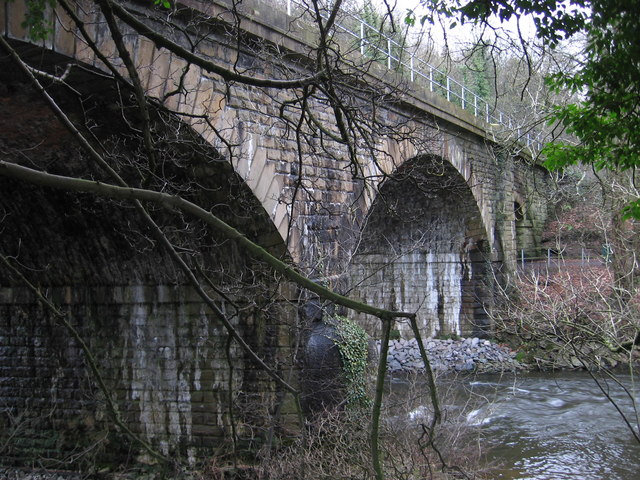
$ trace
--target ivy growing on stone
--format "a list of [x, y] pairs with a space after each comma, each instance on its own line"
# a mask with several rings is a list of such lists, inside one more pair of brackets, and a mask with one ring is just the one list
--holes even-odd
[[369, 338], [366, 332], [351, 319], [341, 316], [336, 316], [332, 323], [336, 329], [338, 340], [336, 341], [341, 357], [346, 389], [346, 399], [348, 408], [359, 410], [368, 410], [371, 406], [371, 399], [367, 392], [367, 386], [368, 380], [367, 375], [369, 358], [368, 351], [368, 342]]
[[56, 4], [56, 0], [27, 0], [26, 5], [27, 9], [25, 14], [25, 18], [21, 26], [29, 31], [29, 35], [32, 40], [44, 40], [50, 36], [53, 32], [53, 21], [45, 15], [47, 8], [54, 8]]

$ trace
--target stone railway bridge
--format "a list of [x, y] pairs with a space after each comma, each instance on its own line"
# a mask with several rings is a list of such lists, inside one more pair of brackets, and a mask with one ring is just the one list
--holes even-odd
[[[435, 94], [407, 87], [398, 72], [390, 72], [342, 44], [342, 64], [335, 63], [333, 97], [320, 87], [307, 96], [307, 87], [292, 80], [317, 77], [318, 34], [305, 19], [280, 13], [270, 2], [242, 1], [234, 11], [230, 2], [184, 0], [171, 15], [150, 9], [149, 3], [127, 3], [125, 11], [152, 28], [142, 33], [119, 19], [122, 37], [162, 138], [155, 145], [163, 168], [158, 189], [168, 180], [185, 187], [173, 190], [210, 209], [271, 252], [288, 259], [313, 278], [348, 295], [385, 308], [417, 312], [425, 334], [487, 335], [492, 281], [513, 270], [519, 250], [535, 252], [546, 215], [546, 175], [516, 143], [496, 143], [490, 125]], [[163, 452], [196, 460], [235, 436], [248, 449], [279, 425], [292, 400], [235, 344], [165, 254], [156, 250], [147, 230], [132, 219], [130, 206], [32, 185], [0, 176], [1, 253], [16, 260], [64, 311], [95, 353], [125, 423]], [[8, 461], [27, 463], [34, 458], [63, 458], [91, 445], [101, 457], [129, 455], [122, 443], [103, 433], [109, 429], [104, 405], [87, 368], [86, 352], [35, 298], [22, 277], [5, 265], [0, 270], [2, 437], [11, 440], [1, 454]], [[23, 24], [26, 8], [22, 0], [0, 3], [0, 28], [11, 47], [32, 68], [59, 106], [133, 178], [143, 167], [131, 159], [143, 148], [133, 138], [140, 120], [132, 111], [131, 77], [98, 2], [68, 2], [79, 22], [59, 5], [47, 12], [53, 31], [46, 41], [31, 42]], [[299, 347], [304, 344], [304, 315], [299, 315], [300, 292], [227, 240], [205, 234], [185, 218], [173, 223], [158, 213], [157, 220], [172, 236], [189, 231], [188, 240], [175, 240], [186, 254], [197, 244], [214, 281], [226, 286], [217, 298], [221, 307], [258, 355], [279, 372], [300, 367]], [[100, 179], [77, 143], [4, 49], [0, 57], [0, 154], [3, 160], [61, 174]], [[352, 115], [353, 143], [340, 139], [338, 111]], [[152, 35], [154, 31], [205, 61], [188, 61]], [[378, 325], [364, 315], [356, 318], [375, 336]], [[408, 333], [408, 325], [399, 324], [400, 334]], [[64, 83], [51, 81], [64, 73]]]

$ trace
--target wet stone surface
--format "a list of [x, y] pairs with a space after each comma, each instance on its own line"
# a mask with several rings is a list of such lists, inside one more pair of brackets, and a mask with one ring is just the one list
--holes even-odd
[[[468, 372], [485, 373], [495, 373], [520, 370], [525, 368], [515, 359], [516, 353], [507, 347], [493, 343], [488, 340], [476, 338], [467, 338], [458, 340], [447, 340], [429, 339], [424, 341], [424, 345], [433, 370], [439, 373]], [[411, 373], [424, 371], [424, 365], [420, 355], [418, 344], [415, 339], [390, 341], [388, 357], [388, 372], [404, 372]]]

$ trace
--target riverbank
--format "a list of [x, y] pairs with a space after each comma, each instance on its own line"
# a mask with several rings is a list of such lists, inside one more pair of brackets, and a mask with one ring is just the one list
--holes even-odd
[[[640, 368], [640, 348], [632, 351], [613, 352], [602, 347], [590, 346], [583, 346], [579, 357], [567, 352], [554, 349], [532, 348], [530, 344], [524, 345], [517, 352], [504, 344], [477, 338], [468, 338], [453, 340], [428, 339], [423, 342], [433, 371], [440, 374], [457, 373], [494, 373], [536, 371], [590, 370], [627, 368], [631, 365], [636, 369]], [[392, 373], [424, 373], [424, 368], [416, 339], [391, 340], [387, 360], [387, 370]], [[381, 345], [378, 340], [378, 353]]]
[[[476, 338], [467, 338], [455, 340], [449, 339], [445, 340], [433, 339], [424, 340], [424, 344], [432, 369], [437, 373], [454, 373], [459, 372], [492, 373], [513, 372], [527, 370], [526, 366], [516, 360], [516, 352], [505, 346], [487, 340]], [[420, 373], [424, 371], [424, 365], [420, 355], [417, 341], [413, 339], [399, 339], [390, 342], [387, 358], [388, 372]], [[381, 347], [378, 343], [378, 352]]]

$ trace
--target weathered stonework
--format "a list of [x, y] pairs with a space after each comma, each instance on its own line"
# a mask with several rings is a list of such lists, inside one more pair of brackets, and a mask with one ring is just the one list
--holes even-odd
[[[2, 214], [0, 248], [62, 314], [86, 344], [125, 425], [162, 454], [190, 464], [228, 447], [235, 430], [238, 449], [256, 448], [271, 428], [279, 429], [292, 411], [281, 406], [290, 400], [236, 342], [230, 341], [228, 332], [163, 249], [154, 244], [153, 238], [130, 205], [29, 185], [0, 177], [0, 210]], [[53, 312], [38, 301], [26, 282], [3, 264], [0, 270], [0, 400], [2, 407], [0, 441], [8, 446], [2, 452], [2, 462], [24, 464], [67, 461], [69, 467], [123, 461], [130, 457], [151, 462], [151, 456], [118, 429], [78, 339]], [[208, 292], [253, 350], [270, 366], [278, 366], [280, 374], [297, 368], [291, 355], [296, 323], [295, 290], [287, 282], [278, 283], [234, 244], [204, 233], [198, 225], [171, 221], [157, 211], [153, 214], [170, 233], [173, 226], [183, 229], [183, 248], [195, 248], [204, 253], [204, 271], [224, 292]], [[3, 160], [19, 162], [27, 150], [31, 160], [59, 174], [73, 174], [88, 161], [36, 94], [15, 78], [0, 84], [0, 103], [9, 115], [1, 120]], [[205, 150], [199, 159], [190, 143], [189, 168], [174, 169], [176, 165], [167, 161], [164, 171], [184, 187], [196, 181], [200, 190], [188, 189], [183, 194], [220, 215], [278, 254], [283, 248], [264, 212], [231, 170]], [[180, 164], [180, 143], [174, 143], [166, 158]], [[106, 141], [121, 128], [116, 121], [110, 123], [111, 132], [100, 132]], [[272, 420], [275, 411], [281, 412], [277, 420]]]
[[[231, 436], [229, 408], [233, 404], [236, 426], [241, 438], [247, 434], [244, 425], [257, 429], [268, 428], [266, 424], [248, 423], [258, 417], [267, 418], [276, 405], [269, 382], [248, 381], [247, 370], [252, 370], [241, 349], [232, 343], [227, 350], [227, 333], [192, 290], [179, 286], [157, 285], [132, 285], [120, 287], [63, 287], [49, 291], [52, 300], [67, 312], [66, 318], [86, 341], [119, 410], [119, 414], [132, 431], [153, 444], [161, 453], [192, 462], [224, 446]], [[4, 410], [2, 437], [13, 436], [3, 454], [4, 461], [24, 463], [37, 460], [41, 462], [87, 448], [94, 450], [85, 461], [126, 458], [130, 444], [113, 436], [116, 427], [92, 375], [81, 347], [64, 327], [36, 304], [32, 292], [21, 287], [0, 290], [0, 325], [3, 341], [0, 350], [0, 361], [3, 374], [0, 390]], [[286, 358], [287, 345], [278, 345], [278, 330], [285, 327], [265, 318], [273, 337], [265, 340], [258, 349], [271, 348], [278, 357]], [[252, 332], [247, 318], [237, 318], [237, 326], [244, 335]]]
[[[405, 170], [382, 186], [380, 194], [364, 229], [362, 240], [352, 262], [352, 280], [355, 296], [366, 302], [380, 305], [392, 310], [417, 312], [419, 325], [426, 337], [441, 334], [487, 334], [483, 304], [490, 299], [479, 290], [485, 281], [484, 264], [490, 260], [486, 233], [482, 227], [482, 219], [476, 203], [465, 181], [449, 163], [433, 157], [423, 157], [403, 166]], [[361, 321], [368, 324], [368, 330], [376, 337], [380, 327], [379, 322], [368, 320], [363, 316]], [[412, 336], [410, 325], [400, 322], [397, 329], [406, 336]]]
[[[379, 110], [386, 123], [412, 133], [404, 142], [381, 134], [375, 139], [380, 158], [366, 160], [359, 175], [352, 174], [345, 147], [324, 137], [322, 150], [311, 133], [301, 152], [290, 124], [278, 117], [277, 104], [288, 98], [288, 93], [222, 81], [122, 27], [147, 94], [174, 110], [177, 123], [197, 133], [206, 159], [191, 172], [197, 179], [232, 178], [232, 186], [216, 187], [189, 197], [206, 206], [230, 204], [225, 218], [261, 244], [290, 257], [304, 271], [377, 306], [418, 312], [425, 335], [455, 333], [481, 335], [489, 330], [484, 310], [491, 302], [489, 266], [512, 270], [519, 250], [535, 251], [545, 215], [543, 171], [498, 146], [475, 117], [429, 92], [402, 91]], [[192, 458], [229, 440], [231, 405], [252, 433], [265, 428], [283, 395], [261, 370], [256, 369], [234, 345], [227, 351], [226, 335], [187, 286], [184, 278], [163, 254], [150, 253], [142, 231], [117, 239], [89, 218], [99, 212], [121, 224], [126, 212], [115, 213], [99, 202], [86, 205], [83, 198], [26, 187], [19, 189], [3, 179], [0, 204], [13, 215], [6, 224], [2, 245], [8, 255], [26, 252], [29, 268], [44, 269], [38, 279], [69, 312], [70, 319], [96, 352], [127, 423], [164, 452]], [[18, 458], [32, 448], [44, 455], [59, 449], [74, 450], [73, 440], [81, 433], [97, 443], [109, 422], [77, 345], [67, 346], [68, 337], [35, 302], [19, 281], [5, 272], [0, 275], [3, 368], [6, 374], [1, 395], [9, 410], [4, 429], [18, 426], [19, 415], [26, 415], [28, 428], [8, 457]], [[266, 76], [281, 65], [270, 62], [274, 44], [287, 54], [291, 71], [307, 75], [304, 57], [314, 40], [308, 30], [272, 13], [270, 3], [242, 1], [242, 24], [251, 38], [265, 39], [263, 50], [231, 46], [221, 25], [228, 20], [223, 1], [197, 2], [188, 0], [183, 3], [211, 14], [215, 21], [198, 51], [225, 67], [236, 65], [248, 74]], [[54, 37], [44, 45], [32, 45], [21, 25], [25, 4], [18, 0], [0, 4], [0, 29], [34, 66], [52, 69], [77, 61], [100, 72], [106, 70], [77, 32], [64, 30], [72, 22], [57, 8]], [[295, 291], [283, 283], [277, 304], [258, 305], [233, 321], [264, 359], [279, 368], [295, 368], [290, 353], [296, 339]], [[72, 169], [78, 153], [50, 146], [50, 139], [73, 144], [60, 125], [43, 119], [45, 107], [29, 100], [14, 110], [34, 117], [18, 129], [9, 122], [1, 128], [5, 145], [18, 139], [48, 149], [53, 168]], [[246, 306], [274, 281], [267, 276], [245, 284], [238, 280], [254, 272], [255, 266], [237, 246], [225, 244], [223, 251], [208, 246], [209, 262], [224, 281], [231, 271], [230, 298]], [[89, 2], [82, 13], [99, 48], [114, 52], [104, 19]], [[4, 57], [0, 59], [0, 84], [9, 86], [1, 105], [10, 108], [15, 83], [23, 81]], [[113, 88], [74, 68], [67, 81], [76, 88], [92, 93]], [[310, 108], [320, 123], [333, 126], [336, 122], [326, 103], [311, 99]], [[109, 108], [115, 94], [95, 104], [96, 114], [116, 116]], [[408, 189], [406, 181], [417, 172], [422, 181]], [[164, 98], [183, 78], [182, 93]], [[361, 318], [375, 335], [376, 321]], [[427, 170], [433, 161], [442, 166], [442, 172]], [[403, 335], [408, 335], [407, 325], [398, 326]], [[254, 439], [240, 435], [248, 446]]]
[[[421, 132], [419, 142], [398, 142], [380, 137], [380, 157], [376, 161], [383, 171], [372, 164], [364, 165], [373, 182], [364, 192], [360, 180], [354, 179], [346, 162], [344, 146], [325, 141], [336, 152], [334, 157], [304, 151], [303, 171], [298, 171], [296, 138], [278, 116], [272, 96], [281, 102], [286, 94], [256, 87], [228, 85], [213, 78], [196, 66], [190, 66], [144, 39], [132, 38], [124, 27], [143, 82], [151, 96], [161, 97], [177, 85], [178, 78], [188, 69], [182, 94], [169, 97], [167, 106], [190, 116], [183, 118], [224, 156], [232, 152], [234, 168], [254, 193], [275, 225], [293, 258], [302, 263], [312, 263], [320, 256], [335, 258], [335, 252], [342, 252], [343, 262], [362, 224], [362, 218], [373, 203], [379, 182], [397, 170], [405, 162], [422, 155], [435, 155], [452, 164], [466, 181], [478, 205], [492, 252], [497, 259], [509, 261], [518, 249], [510, 232], [514, 218], [513, 203], [505, 196], [518, 195], [528, 212], [534, 189], [525, 174], [514, 180], [515, 171], [521, 168], [517, 159], [506, 152], [496, 153], [496, 147], [477, 119], [467, 112], [429, 92], [405, 91], [402, 100], [384, 114], [389, 125], [401, 125], [408, 131]], [[269, 5], [256, 1], [254, 6], [243, 5], [248, 15], [245, 28], [253, 34], [260, 33], [267, 40], [291, 49], [305, 51], [304, 36], [294, 29], [283, 32], [282, 15], [274, 14]], [[233, 51], [224, 35], [214, 29], [200, 47], [203, 53], [229, 68], [236, 61], [251, 74], [268, 76], [269, 67], [251, 51]], [[80, 37], [59, 29], [49, 47], [55, 52], [81, 60], [100, 69], [100, 62], [83, 54], [88, 49]], [[2, 10], [8, 21], [8, 37], [18, 40], [27, 40], [26, 33], [15, 20], [24, 12], [19, 1], [6, 4]], [[88, 14], [92, 21], [91, 28], [97, 32], [98, 48], [109, 48], [106, 26], [100, 15], [96, 12]], [[192, 114], [206, 114], [213, 125], [238, 145], [230, 152], [204, 121]], [[333, 123], [331, 113], [325, 105], [315, 104], [312, 108], [320, 122]], [[207, 7], [194, 2], [193, 7], [207, 10], [218, 19], [226, 8], [213, 2]], [[330, 275], [345, 268], [338, 263], [322, 273]], [[303, 193], [295, 189], [300, 174], [307, 188]], [[496, 205], [496, 198], [503, 194], [506, 207]], [[304, 74], [300, 62], [294, 68]], [[65, 64], [65, 58], [57, 58], [56, 63]], [[89, 4], [85, 10], [93, 12]]]

